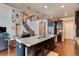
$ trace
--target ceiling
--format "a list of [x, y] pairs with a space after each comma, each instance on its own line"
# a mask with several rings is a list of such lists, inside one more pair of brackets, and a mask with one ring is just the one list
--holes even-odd
[[[5, 3], [8, 5], [13, 7], [18, 8], [22, 10], [27, 13], [32, 14], [38, 15], [39, 16], [43, 18], [54, 18], [52, 19], [57, 18], [61, 18], [65, 17], [74, 16], [75, 13], [74, 12], [78, 10], [79, 10], [79, 4], [77, 3]], [[63, 7], [65, 8], [61, 8], [61, 5], [65, 6]], [[49, 6], [46, 8], [44, 8], [44, 6]]]

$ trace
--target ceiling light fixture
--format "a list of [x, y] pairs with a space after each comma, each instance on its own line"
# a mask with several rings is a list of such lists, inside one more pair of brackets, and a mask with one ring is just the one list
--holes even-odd
[[46, 6], [45, 4], [44, 8], [48, 8], [47, 4]]
[[61, 8], [64, 8], [64, 5], [61, 5]]

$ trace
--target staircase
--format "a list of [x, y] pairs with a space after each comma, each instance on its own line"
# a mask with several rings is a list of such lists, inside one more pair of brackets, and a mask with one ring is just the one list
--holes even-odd
[[27, 31], [28, 31], [31, 36], [34, 36], [34, 31], [29, 27], [27, 23], [23, 21], [23, 25]]

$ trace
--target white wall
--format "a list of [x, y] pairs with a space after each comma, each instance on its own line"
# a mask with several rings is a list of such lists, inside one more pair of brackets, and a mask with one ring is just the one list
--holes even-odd
[[11, 9], [13, 9], [13, 7], [8, 6], [4, 4], [0, 4], [0, 26], [5, 27], [7, 27], [7, 31], [10, 35], [11, 36], [15, 34], [15, 32], [16, 31], [12, 30], [12, 28], [11, 28], [13, 24], [12, 25], [11, 14]]

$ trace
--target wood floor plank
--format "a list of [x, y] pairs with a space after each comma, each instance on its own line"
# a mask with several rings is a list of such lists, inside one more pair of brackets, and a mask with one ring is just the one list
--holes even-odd
[[75, 41], [74, 41], [70, 39], [65, 39], [65, 41], [61, 43], [57, 43], [57, 47], [52, 51], [59, 53], [60, 56], [77, 56], [75, 46]]

